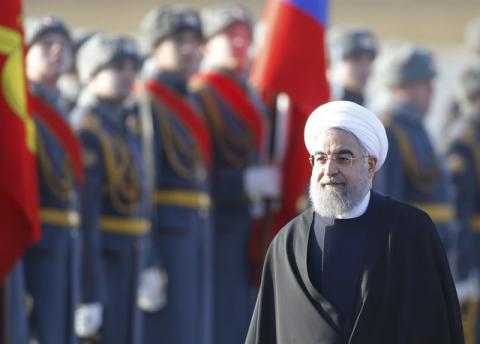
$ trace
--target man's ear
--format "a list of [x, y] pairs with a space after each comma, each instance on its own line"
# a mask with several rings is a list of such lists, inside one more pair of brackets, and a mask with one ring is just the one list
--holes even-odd
[[368, 161], [368, 174], [372, 179], [375, 173], [376, 167], [378, 162], [377, 158], [373, 156], [369, 156]]

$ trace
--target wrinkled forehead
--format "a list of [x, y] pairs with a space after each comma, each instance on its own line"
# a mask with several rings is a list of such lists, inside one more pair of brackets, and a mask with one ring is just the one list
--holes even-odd
[[347, 130], [340, 128], [330, 128], [320, 133], [319, 133], [315, 140], [314, 146], [314, 150], [315, 154], [321, 153], [328, 154], [336, 154], [344, 152], [350, 152], [353, 154], [357, 154], [361, 152], [363, 147], [358, 139], [354, 134]]

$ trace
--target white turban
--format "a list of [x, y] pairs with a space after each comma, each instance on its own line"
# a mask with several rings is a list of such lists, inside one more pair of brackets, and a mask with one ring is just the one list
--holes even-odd
[[308, 151], [312, 155], [318, 150], [317, 143], [319, 136], [329, 129], [334, 128], [342, 129], [350, 132], [363, 144], [369, 155], [377, 157], [377, 163], [376, 170], [380, 169], [386, 158], [388, 147], [388, 141], [385, 129], [382, 123], [372, 112], [357, 104], [349, 101], [333, 101], [325, 104], [314, 110], [307, 120], [305, 127], [304, 139]]

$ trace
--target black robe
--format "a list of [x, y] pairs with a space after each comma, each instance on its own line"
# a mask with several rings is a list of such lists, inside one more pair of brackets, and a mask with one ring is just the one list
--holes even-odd
[[272, 242], [267, 254], [264, 266], [261, 285], [247, 337], [246, 343], [313, 344], [347, 343], [370, 344], [427, 344], [464, 343], [458, 300], [444, 251], [431, 219], [422, 211], [379, 195], [372, 192], [368, 211], [375, 215], [377, 222], [370, 231], [367, 253], [361, 267], [361, 276], [356, 287], [357, 292], [354, 310], [347, 328], [341, 328], [338, 312], [311, 283], [307, 268], [307, 251], [309, 234], [314, 217], [313, 209], [308, 209], [285, 226]]

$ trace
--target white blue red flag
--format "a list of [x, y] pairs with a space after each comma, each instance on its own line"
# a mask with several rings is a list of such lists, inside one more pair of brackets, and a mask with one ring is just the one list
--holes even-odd
[[[267, 0], [264, 17], [265, 31], [261, 46], [252, 67], [251, 80], [269, 107], [276, 106], [271, 102], [280, 94], [286, 94], [290, 101], [285, 134], [281, 138], [285, 150], [282, 155], [281, 167], [283, 176], [281, 206], [273, 212], [268, 223], [268, 234], [263, 233], [265, 226], [256, 226], [253, 233], [250, 250], [250, 255], [254, 270], [262, 264], [264, 248], [280, 228], [297, 215], [299, 200], [303, 199], [307, 188], [311, 172], [308, 160], [308, 153], [304, 144], [304, 128], [308, 115], [318, 106], [328, 101], [330, 96], [326, 73], [326, 53], [324, 41], [328, 14], [328, 0]], [[271, 142], [279, 141], [277, 138]]]

